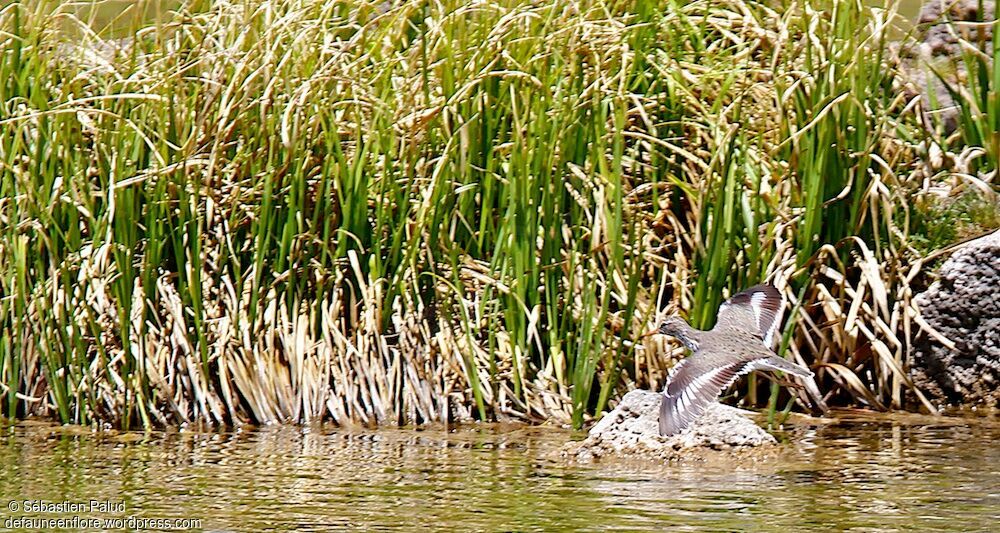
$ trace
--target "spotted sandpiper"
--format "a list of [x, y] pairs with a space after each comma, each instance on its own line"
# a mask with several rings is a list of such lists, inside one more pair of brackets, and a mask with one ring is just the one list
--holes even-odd
[[661, 401], [659, 420], [659, 433], [664, 436], [676, 434], [684, 429], [704, 412], [707, 407], [725, 389], [743, 375], [756, 370], [780, 371], [804, 378], [810, 378], [814, 375], [809, 369], [781, 358], [772, 351], [774, 337], [779, 325], [784, 302], [781, 293], [773, 286], [765, 284], [756, 286], [734, 295], [720, 306], [715, 327], [707, 332], [693, 328], [678, 316], [666, 319], [655, 332], [675, 337], [691, 351], [692, 355], [673, 367]]

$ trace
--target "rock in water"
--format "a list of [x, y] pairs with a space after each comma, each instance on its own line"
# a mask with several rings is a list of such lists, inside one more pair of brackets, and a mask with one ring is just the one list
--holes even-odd
[[730, 450], [776, 444], [775, 438], [744, 416], [742, 410], [716, 403], [711, 404], [703, 415], [682, 432], [665, 438], [659, 435], [658, 420], [661, 395], [655, 392], [640, 390], [633, 390], [625, 395], [615, 409], [606, 415], [592, 428], [584, 441], [568, 444], [564, 454], [583, 460], [592, 460], [603, 456], [636, 457], [663, 460], [679, 459], [691, 452], [702, 450]]
[[1000, 230], [965, 244], [940, 267], [938, 280], [916, 298], [922, 316], [931, 327], [954, 344], [953, 350], [926, 332], [920, 332], [915, 339], [910, 365], [915, 384], [938, 403], [997, 406], [1000, 402]]

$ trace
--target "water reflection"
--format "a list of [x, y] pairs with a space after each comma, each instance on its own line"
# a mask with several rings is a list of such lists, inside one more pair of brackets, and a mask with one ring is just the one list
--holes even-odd
[[543, 529], [620, 529], [723, 530], [763, 528], [897, 530], [916, 528], [943, 530], [989, 530], [1000, 517], [1000, 455], [992, 444], [1000, 435], [1000, 425], [990, 419], [910, 420], [852, 417], [830, 425], [795, 428], [782, 436], [793, 442], [776, 459], [743, 465], [702, 463], [666, 465], [568, 465], [558, 458], [558, 448], [572, 435], [552, 428], [478, 427], [456, 429], [355, 431], [321, 427], [303, 428], [279, 427], [228, 433], [177, 432], [109, 435], [22, 422], [0, 438], [0, 491], [9, 498], [53, 501], [124, 500], [127, 516], [202, 518], [206, 529], [329, 529], [333, 528], [522, 530]]

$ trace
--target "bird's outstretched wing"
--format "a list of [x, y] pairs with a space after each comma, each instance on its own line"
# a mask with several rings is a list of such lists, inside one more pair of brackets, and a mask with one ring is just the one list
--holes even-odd
[[659, 435], [666, 436], [678, 433], [703, 414], [708, 405], [717, 399], [720, 393], [727, 388], [741, 376], [755, 370], [776, 370], [793, 374], [805, 378], [811, 378], [814, 374], [808, 369], [775, 356], [768, 356], [755, 359], [738, 361], [720, 366], [713, 366], [713, 360], [695, 355], [682, 361], [671, 376], [661, 399], [659, 422]]
[[720, 393], [742, 375], [752, 371], [751, 361], [739, 361], [721, 366], [705, 368], [710, 362], [696, 354], [681, 362], [671, 377], [661, 399], [659, 422], [660, 435], [667, 436], [679, 433], [702, 414], [710, 403], [716, 400]]
[[745, 290], [734, 295], [720, 306], [718, 314], [717, 325], [723, 325], [727, 328], [749, 331], [758, 334], [768, 348], [772, 348], [775, 334], [778, 329], [784, 305], [783, 294], [770, 284], [761, 284]]

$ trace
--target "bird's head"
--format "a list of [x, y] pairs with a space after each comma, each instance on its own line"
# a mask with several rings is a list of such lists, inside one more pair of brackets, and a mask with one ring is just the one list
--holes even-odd
[[699, 332], [691, 328], [683, 318], [677, 316], [673, 316], [665, 319], [658, 328], [647, 333], [643, 336], [658, 334], [671, 336], [679, 340], [680, 342], [693, 351], [697, 351], [699, 344]]
[[683, 318], [676, 316], [672, 316], [666, 318], [657, 328], [647, 332], [642, 337], [658, 334], [673, 336], [675, 337], [687, 330], [688, 326], [686, 322]]
[[680, 317], [673, 316], [665, 319], [655, 331], [657, 333], [676, 337], [688, 329], [687, 323]]

